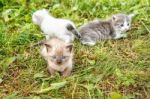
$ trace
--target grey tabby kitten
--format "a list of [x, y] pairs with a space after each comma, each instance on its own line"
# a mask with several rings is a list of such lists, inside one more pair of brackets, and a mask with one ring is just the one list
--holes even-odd
[[125, 34], [126, 31], [130, 29], [131, 24], [131, 20], [134, 15], [134, 14], [127, 15], [125, 14], [117, 14], [113, 15], [111, 19], [103, 21], [99, 20], [93, 21], [87, 24], [80, 27], [79, 31], [81, 34], [81, 39], [80, 39], [82, 44], [84, 44], [92, 46], [96, 44], [96, 41], [100, 40], [109, 39], [118, 39], [123, 37], [127, 37], [127, 34]]

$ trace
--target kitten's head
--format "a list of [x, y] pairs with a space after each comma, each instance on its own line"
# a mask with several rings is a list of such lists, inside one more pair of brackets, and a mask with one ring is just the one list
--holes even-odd
[[72, 49], [73, 45], [71, 44], [65, 43], [64, 41], [54, 38], [50, 40], [45, 42], [44, 45], [46, 48], [48, 59], [52, 62], [57, 65], [62, 65], [69, 61], [72, 56]]
[[116, 31], [125, 32], [130, 29], [132, 18], [134, 15], [135, 14], [128, 14], [130, 15], [122, 14], [115, 14], [117, 15], [113, 15], [111, 21], [112, 19], [112, 24], [114, 28]]
[[49, 14], [48, 10], [44, 9], [40, 10], [37, 10], [37, 11], [33, 13], [32, 18], [33, 23], [35, 24], [40, 25], [44, 17], [44, 16]]

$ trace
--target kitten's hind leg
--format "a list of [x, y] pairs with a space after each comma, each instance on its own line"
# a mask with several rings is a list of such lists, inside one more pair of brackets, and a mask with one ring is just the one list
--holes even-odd
[[95, 42], [88, 42], [82, 41], [81, 40], [82, 44], [86, 45], [93, 46], [97, 43]]
[[91, 40], [91, 38], [83, 38], [81, 41], [81, 43], [85, 45], [94, 46], [96, 44], [96, 40]]

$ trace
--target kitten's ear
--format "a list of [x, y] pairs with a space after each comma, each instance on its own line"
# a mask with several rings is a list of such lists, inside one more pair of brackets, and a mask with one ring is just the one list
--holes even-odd
[[38, 16], [35, 12], [35, 14], [33, 14], [32, 19], [33, 23], [39, 25], [41, 20], [39, 14]]
[[135, 14], [129, 14], [128, 16], [131, 20], [132, 18], [133, 17], [135, 16]]
[[74, 45], [70, 44], [66, 46], [66, 50], [67, 49], [70, 51], [68, 52], [72, 52], [73, 46]]
[[50, 44], [44, 43], [44, 44], [46, 47], [48, 53], [51, 49], [52, 48]]
[[43, 44], [48, 48], [51, 48], [51, 45], [49, 44], [45, 44], [47, 43]]
[[48, 53], [51, 49], [53, 47], [45, 41], [45, 42], [42, 43], [42, 46], [43, 44], [46, 48]]

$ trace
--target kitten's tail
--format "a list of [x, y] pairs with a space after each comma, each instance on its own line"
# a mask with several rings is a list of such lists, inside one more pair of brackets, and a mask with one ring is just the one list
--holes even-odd
[[73, 25], [69, 24], [65, 27], [70, 31], [79, 39], [81, 39], [81, 35], [76, 28], [73, 27]]

